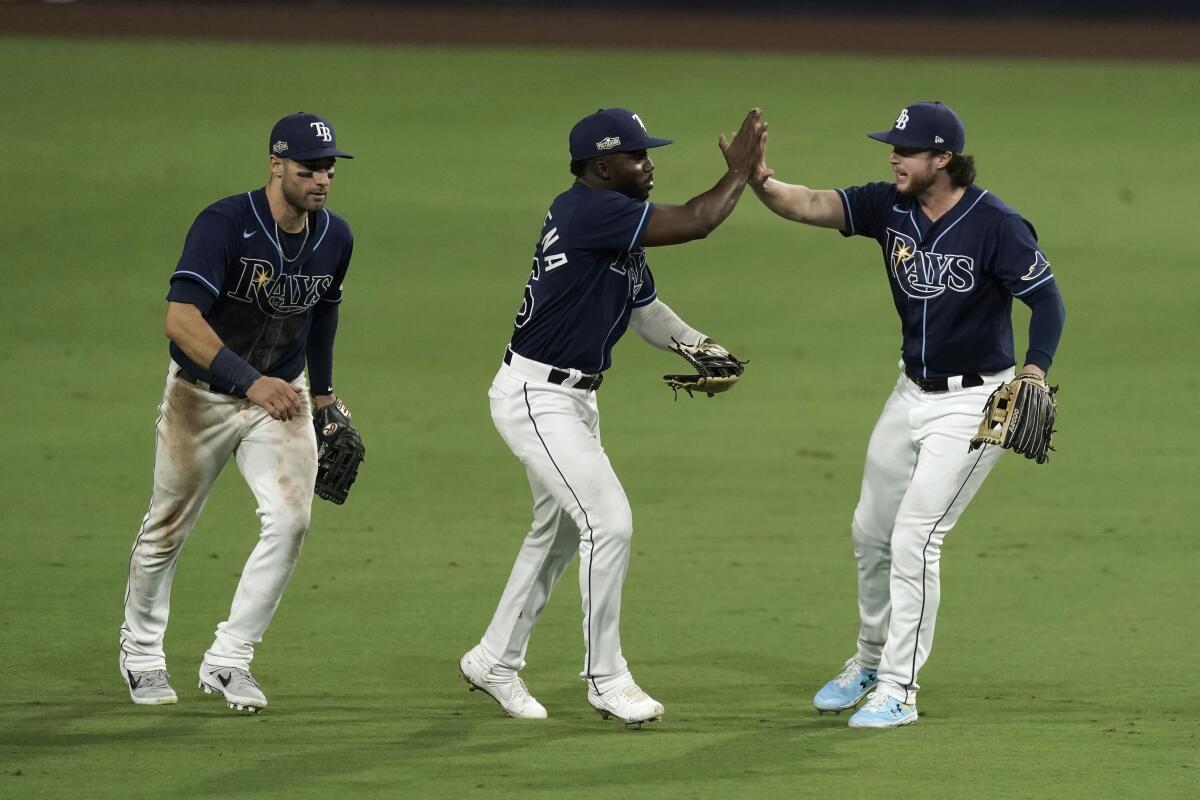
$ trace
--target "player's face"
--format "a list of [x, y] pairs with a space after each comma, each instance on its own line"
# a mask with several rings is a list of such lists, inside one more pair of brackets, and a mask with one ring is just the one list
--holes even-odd
[[646, 150], [632, 152], [616, 153], [606, 159], [608, 163], [614, 190], [633, 198], [646, 201], [654, 185], [653, 177], [654, 165]]
[[281, 159], [282, 165], [281, 188], [285, 201], [294, 208], [309, 212], [317, 211], [324, 207], [329, 189], [334, 176], [336, 160], [333, 157], [308, 161], [295, 161], [288, 159]]
[[897, 190], [904, 195], [919, 196], [931, 187], [937, 181], [939, 164], [943, 167], [946, 160], [944, 154], [935, 151], [898, 147], [893, 148], [889, 161], [895, 175]]

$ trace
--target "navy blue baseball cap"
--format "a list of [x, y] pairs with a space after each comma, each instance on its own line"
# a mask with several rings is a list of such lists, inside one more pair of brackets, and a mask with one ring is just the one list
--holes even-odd
[[901, 147], [945, 151], [961, 154], [965, 145], [965, 131], [961, 120], [951, 108], [937, 101], [915, 103], [902, 109], [891, 130], [867, 134], [869, 138]]
[[644, 125], [638, 115], [624, 108], [608, 108], [599, 110], [576, 123], [569, 135], [570, 156], [572, 160], [584, 160], [614, 152], [632, 152], [671, 144], [673, 140], [649, 136]]
[[309, 160], [329, 157], [346, 158], [354, 158], [350, 154], [337, 149], [333, 127], [328, 120], [318, 115], [305, 112], [298, 112], [280, 119], [274, 126], [271, 132], [269, 144], [269, 153], [279, 157], [295, 160]]

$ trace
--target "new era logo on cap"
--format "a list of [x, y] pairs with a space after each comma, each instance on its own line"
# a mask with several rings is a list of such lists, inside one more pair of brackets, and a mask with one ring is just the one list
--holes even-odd
[[315, 114], [304, 112], [298, 112], [279, 120], [272, 129], [269, 141], [269, 153], [294, 160], [306, 160], [332, 157], [341, 158], [353, 158], [353, 156], [337, 148], [334, 131], [329, 121]]
[[965, 143], [965, 131], [960, 119], [952, 109], [938, 101], [913, 103], [901, 110], [891, 130], [867, 134], [870, 138], [900, 147], [919, 149], [934, 149], [962, 153]]
[[614, 152], [632, 152], [671, 144], [672, 140], [649, 136], [639, 116], [624, 108], [608, 108], [599, 110], [579, 121], [572, 129], [569, 136], [570, 155], [572, 160], [583, 160]]

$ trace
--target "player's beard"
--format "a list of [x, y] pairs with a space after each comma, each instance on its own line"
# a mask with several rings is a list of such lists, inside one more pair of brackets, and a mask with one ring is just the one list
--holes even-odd
[[907, 175], [907, 184], [905, 188], [901, 189], [897, 187], [898, 191], [903, 195], [907, 197], [917, 197], [933, 186], [937, 178], [936, 172], [924, 175], [918, 175], [910, 171]]
[[325, 196], [316, 196], [290, 186], [285, 179], [281, 184], [281, 192], [286, 203], [298, 212], [311, 212], [319, 210], [324, 207]]
[[642, 201], [647, 201], [652, 187], [646, 184], [646, 179], [644, 175], [639, 174], [635, 177], [632, 177], [626, 184], [618, 188], [619, 192], [631, 198]]

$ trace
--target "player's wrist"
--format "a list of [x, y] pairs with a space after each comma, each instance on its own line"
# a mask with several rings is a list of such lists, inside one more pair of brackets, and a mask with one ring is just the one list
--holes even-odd
[[209, 367], [209, 372], [225, 384], [244, 393], [263, 375], [227, 347], [223, 345], [215, 355]]

